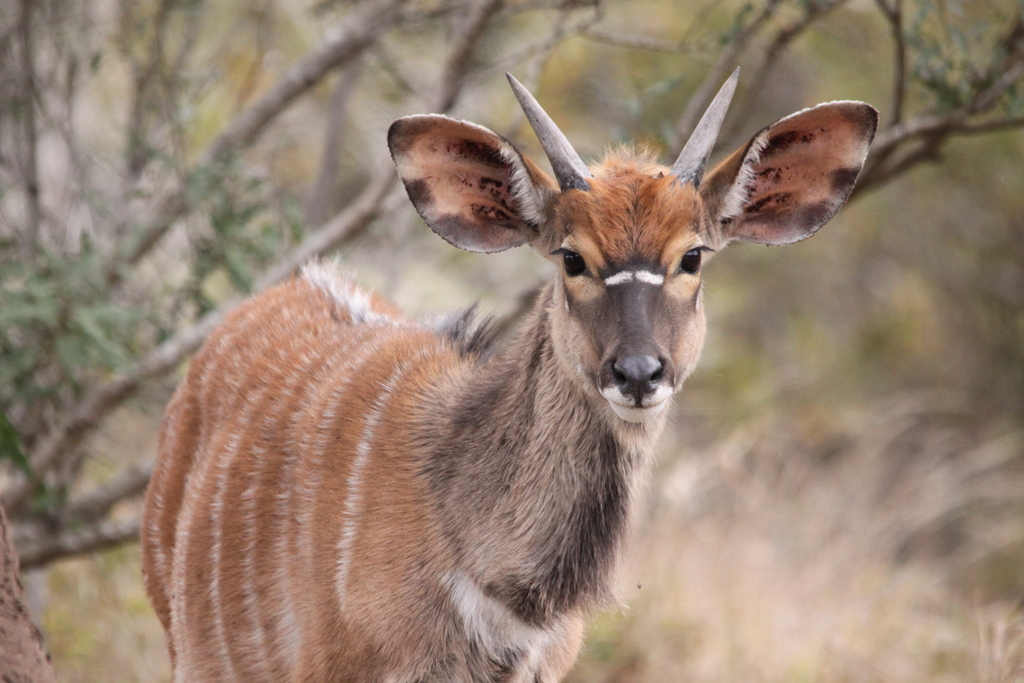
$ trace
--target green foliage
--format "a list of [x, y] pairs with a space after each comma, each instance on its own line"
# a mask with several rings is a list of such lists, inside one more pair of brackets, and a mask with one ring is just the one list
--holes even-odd
[[257, 275], [290, 245], [302, 238], [304, 224], [295, 200], [286, 194], [280, 201], [281, 210], [273, 210], [274, 199], [265, 180], [245, 175], [243, 168], [233, 161], [217, 163], [195, 174], [189, 188], [191, 199], [208, 217], [209, 230], [193, 234], [192, 247], [194, 258], [190, 266], [190, 278], [184, 288], [186, 301], [195, 307], [197, 313], [202, 314], [214, 308], [226, 292], [211, 291], [210, 282], [215, 275], [223, 275], [236, 293], [247, 294], [251, 292]]
[[[970, 0], [927, 0], [917, 3], [910, 15], [905, 35], [910, 57], [910, 74], [920, 87], [929, 107], [934, 107], [938, 113], [946, 112], [968, 105], [977, 94], [991, 87], [1006, 71], [1002, 66], [1012, 54], [1024, 50], [1024, 3], [1015, 2], [1016, 6], [1008, 11], [997, 5]], [[1000, 100], [1006, 113], [1017, 114], [1024, 110], [1024, 90], [1018, 81]]]
[[31, 469], [27, 458], [22, 449], [19, 435], [4, 413], [0, 411], [0, 462], [9, 461], [20, 471], [27, 476], [31, 476]]
[[65, 390], [78, 395], [91, 379], [118, 369], [135, 355], [134, 331], [142, 315], [137, 309], [123, 308], [103, 298], [106, 292], [101, 258], [84, 238], [78, 254], [60, 257], [44, 252], [29, 260], [19, 258], [13, 248], [0, 253], [0, 329], [5, 330], [0, 340], [0, 410], [7, 408], [13, 400], [38, 401]]

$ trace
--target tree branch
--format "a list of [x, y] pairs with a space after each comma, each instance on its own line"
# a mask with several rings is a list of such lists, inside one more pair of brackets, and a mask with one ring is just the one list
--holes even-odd
[[134, 265], [153, 249], [172, 226], [189, 208], [186, 192], [188, 182], [197, 172], [223, 160], [251, 145], [266, 126], [299, 96], [317, 84], [327, 72], [352, 60], [373, 44], [384, 29], [396, 22], [400, 15], [399, 9], [405, 0], [381, 0], [363, 5], [346, 25], [315, 50], [289, 69], [274, 86], [232, 120], [203, 152], [191, 170], [164, 195], [148, 225], [142, 229], [126, 253], [117, 252], [105, 270], [108, 287], [120, 282], [122, 265]]
[[[107, 382], [96, 387], [65, 412], [66, 418], [33, 448], [30, 456], [31, 470], [40, 476], [56, 467], [66, 454], [81, 446], [83, 441], [109, 413], [135, 393], [143, 382], [166, 373], [174, 368], [198, 348], [211, 331], [242, 301], [242, 297], [231, 297], [192, 326], [180, 331]], [[397, 176], [392, 165], [388, 164], [381, 168], [353, 201], [340, 213], [306, 238], [265, 272], [255, 283], [253, 291], [260, 291], [285, 279], [301, 264], [361, 234], [371, 223], [402, 203], [404, 192], [396, 184]], [[453, 106], [471, 73], [472, 55], [501, 4], [495, 0], [485, 0], [462, 26], [446, 61], [436, 101], [430, 104], [431, 110], [444, 112]], [[77, 532], [59, 532], [60, 540], [33, 540], [28, 556], [33, 563], [42, 563], [58, 557], [94, 549], [127, 539], [130, 529], [121, 523], [105, 522]], [[117, 480], [69, 506], [69, 518], [103, 514], [126, 496], [134, 494], [146, 475], [128, 471]], [[12, 511], [22, 510], [38, 485], [22, 476], [14, 479], [0, 497], [0, 503]]]
[[343, 137], [344, 124], [348, 102], [358, 82], [361, 69], [361, 61], [352, 61], [339, 74], [329, 100], [325, 125], [323, 149], [318, 172], [306, 203], [305, 212], [306, 223], [310, 225], [318, 225], [327, 218], [328, 203], [337, 186], [338, 163]]
[[22, 568], [34, 568], [55, 560], [114, 547], [138, 538], [140, 523], [139, 517], [123, 521], [106, 520], [75, 529], [64, 529], [54, 534], [38, 538], [26, 535], [17, 539]]
[[591, 41], [622, 48], [633, 49], [674, 54], [692, 54], [696, 50], [690, 43], [671, 41], [643, 35], [633, 35], [623, 34], [596, 28], [589, 28], [581, 33], [582, 37]]
[[504, 7], [504, 0], [481, 0], [474, 4], [459, 33], [445, 63], [435, 104], [436, 111], [448, 111], [455, 105], [465, 77], [469, 70], [475, 48], [494, 15]]
[[23, 133], [25, 137], [24, 174], [24, 189], [26, 205], [26, 221], [23, 247], [26, 255], [33, 256], [39, 247], [41, 220], [40, 185], [38, 170], [38, 138], [35, 109], [37, 100], [35, 72], [35, 49], [33, 41], [32, 22], [33, 0], [21, 0], [20, 14], [18, 26], [22, 51], [21, 59], [22, 73], [21, 94], [24, 104], [24, 116]]
[[876, 0], [876, 3], [889, 24], [894, 46], [894, 61], [893, 70], [894, 74], [892, 108], [889, 125], [893, 126], [901, 122], [903, 116], [906, 91], [906, 43], [903, 30], [902, 0], [893, 0], [890, 6], [886, 0]]
[[670, 157], [677, 156], [696, 126], [699, 120], [730, 72], [734, 70], [753, 39], [764, 27], [773, 15], [780, 0], [768, 0], [753, 21], [737, 33], [722, 52], [704, 80], [694, 93], [674, 127], [674, 139], [669, 141]]
[[762, 87], [767, 80], [769, 73], [774, 67], [778, 60], [796, 39], [802, 35], [810, 26], [850, 0], [813, 0], [807, 4], [805, 12], [801, 17], [778, 29], [774, 36], [769, 42], [756, 72], [748, 81]]
[[154, 463], [150, 462], [142, 465], [134, 465], [122, 471], [113, 480], [70, 502], [63, 512], [64, 523], [78, 521], [92, 522], [106, 516], [114, 506], [143, 492], [148, 484], [154, 468]]
[[[851, 199], [900, 175], [919, 163], [937, 158], [942, 145], [952, 136], [1015, 127], [1024, 124], [1020, 116], [979, 122], [973, 120], [994, 108], [1001, 96], [1024, 79], [1024, 50], [1014, 49], [1016, 44], [1009, 44], [1008, 58], [990, 66], [989, 74], [995, 77], [989, 86], [976, 92], [968, 102], [943, 115], [929, 113], [902, 120], [878, 133], [872, 145], [870, 155]], [[898, 157], [901, 147], [917, 140], [923, 142], [915, 149]], [[1006, 41], [1015, 40], [1021, 27], [1014, 25]]]
[[[91, 391], [70, 411], [71, 415], [56, 427], [33, 449], [30, 459], [32, 470], [39, 476], [53, 468], [65, 454], [78, 447], [104, 417], [135, 393], [142, 382], [170, 371], [197, 349], [208, 335], [244, 298], [237, 296], [229, 299], [199, 320], [195, 325], [179, 332], [114, 378]], [[382, 172], [346, 210], [300, 244], [257, 282], [256, 292], [285, 279], [301, 263], [337, 245], [340, 241], [357, 233], [395, 203], [382, 201], [396, 179], [393, 169], [386, 169], [387, 173]], [[0, 504], [12, 511], [18, 511], [36, 490], [38, 483], [19, 475], [0, 496]]]

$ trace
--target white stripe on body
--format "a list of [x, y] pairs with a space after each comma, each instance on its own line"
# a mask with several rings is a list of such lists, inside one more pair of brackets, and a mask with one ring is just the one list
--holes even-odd
[[335, 589], [339, 603], [344, 605], [346, 597], [346, 586], [350, 565], [350, 556], [357, 531], [362, 502], [363, 473], [371, 452], [371, 445], [388, 402], [400, 380], [411, 366], [427, 356], [421, 349], [413, 356], [400, 365], [389, 377], [365, 419], [363, 434], [356, 448], [356, 455], [348, 481], [349, 484], [344, 506], [344, 513], [347, 518], [337, 545], [337, 573], [335, 577]]
[[227, 478], [231, 466], [239, 451], [240, 438], [238, 429], [242, 429], [247, 425], [243, 422], [232, 435], [225, 449], [225, 454], [218, 462], [215, 489], [210, 508], [210, 513], [213, 539], [209, 561], [211, 569], [209, 579], [209, 593], [216, 646], [220, 653], [219, 659], [223, 667], [221, 671], [227, 680], [235, 680], [237, 676], [231, 661], [220, 596], [221, 545], [223, 534], [223, 520], [224, 497], [227, 486]]

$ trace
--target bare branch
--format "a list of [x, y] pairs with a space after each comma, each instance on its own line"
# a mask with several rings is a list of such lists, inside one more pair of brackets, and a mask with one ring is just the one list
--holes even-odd
[[319, 169], [305, 207], [305, 218], [308, 225], [316, 225], [325, 220], [329, 199], [337, 185], [338, 159], [341, 149], [347, 105], [358, 81], [361, 70], [361, 61], [354, 61], [342, 70], [332, 91], [326, 114], [323, 150], [321, 157]]
[[27, 255], [35, 254], [39, 244], [41, 221], [40, 188], [38, 169], [38, 133], [36, 127], [36, 104], [37, 100], [35, 76], [35, 47], [33, 42], [32, 21], [33, 0], [21, 0], [21, 4], [18, 31], [20, 36], [22, 77], [22, 91], [21, 95], [24, 99], [24, 123], [22, 129], [25, 139], [24, 168], [24, 188], [27, 212], [23, 247]]
[[778, 29], [768, 44], [757, 70], [749, 82], [761, 87], [766, 81], [770, 72], [775, 66], [778, 60], [794, 42], [798, 38], [817, 21], [823, 18], [850, 0], [815, 0], [807, 4], [804, 14], [790, 23]]
[[359, 15], [317, 49], [287, 71], [281, 79], [267, 92], [233, 119], [203, 153], [199, 162], [200, 166], [250, 145], [271, 119], [278, 115], [300, 95], [314, 86], [331, 70], [352, 60], [376, 40], [384, 28], [394, 23], [399, 16], [398, 9], [405, 0], [385, 0], [362, 5]]
[[524, 78], [519, 79], [528, 89], [533, 90], [544, 66], [559, 43], [568, 35], [581, 34], [600, 21], [601, 17], [599, 12], [575, 22], [569, 22], [569, 16], [580, 9], [574, 6], [560, 11], [549, 34], [540, 40], [530, 43], [495, 62], [481, 71], [486, 74], [507, 71], [510, 64], [517, 64], [527, 61], [531, 61]]
[[27, 568], [37, 567], [55, 560], [110, 548], [138, 539], [140, 521], [137, 517], [129, 520], [119, 521], [106, 520], [76, 529], [64, 529], [54, 534], [35, 538], [30, 535], [17, 538], [22, 567]]
[[[147, 59], [144, 64], [132, 59], [126, 54], [132, 67], [133, 79], [132, 104], [128, 122], [125, 149], [125, 169], [130, 181], [136, 181], [144, 166], [147, 158], [147, 144], [145, 138], [145, 117], [150, 91], [153, 87], [156, 75], [160, 69], [163, 59], [163, 41], [174, 0], [161, 0], [152, 19], [152, 28]], [[130, 11], [134, 5], [121, 4], [122, 13]], [[127, 51], [131, 40], [126, 40], [124, 50]], [[129, 19], [122, 19], [122, 23], [128, 23]]]
[[61, 515], [67, 520], [94, 521], [103, 517], [116, 505], [143, 492], [148, 484], [155, 465], [151, 462], [141, 465], [134, 465], [122, 471], [113, 480], [70, 502]]
[[940, 157], [940, 149], [948, 134], [944, 133], [933, 135], [927, 138], [910, 151], [901, 153], [897, 152], [897, 148], [893, 148], [886, 158], [884, 162], [872, 167], [871, 172], [858, 179], [858, 183], [850, 199], [857, 197], [871, 189], [884, 184], [904, 173], [917, 164], [927, 161], [938, 161]]
[[368, 184], [360, 195], [341, 212], [304, 240], [288, 254], [269, 269], [256, 283], [254, 290], [259, 291], [283, 280], [309, 259], [329, 251], [361, 234], [374, 220], [390, 211], [399, 204], [403, 194], [395, 185], [397, 177], [393, 167], [384, 167]]
[[[222, 320], [224, 315], [242, 300], [238, 297], [203, 317], [196, 325], [181, 332], [165, 342], [111, 380], [93, 389], [74, 407], [69, 410], [70, 415], [59, 424], [33, 448], [30, 458], [31, 469], [39, 476], [53, 468], [65, 454], [78, 447], [84, 438], [91, 433], [102, 419], [136, 391], [141, 382], [164, 373], [175, 367], [188, 355], [197, 348], [213, 328]], [[10, 511], [17, 511], [36, 490], [36, 484], [20, 475], [0, 496], [0, 503]]]
[[974, 124], [964, 124], [957, 132], [958, 135], [974, 135], [1002, 131], [1014, 128], [1024, 127], [1024, 117], [1012, 117], [1014, 118], [999, 119], [991, 121]]
[[894, 81], [893, 86], [892, 109], [890, 117], [890, 125], [896, 125], [902, 120], [906, 93], [906, 42], [903, 30], [902, 0], [893, 0], [891, 5], [885, 0], [875, 0], [889, 24], [894, 46]]
[[437, 111], [447, 111], [453, 107], [462, 88], [463, 79], [468, 71], [475, 48], [494, 15], [504, 6], [504, 0], [482, 0], [474, 4], [457, 37], [453, 48], [449, 53], [441, 78], [436, 105]]
[[765, 26], [773, 14], [780, 0], [768, 0], [759, 14], [749, 24], [736, 34], [722, 53], [688, 103], [686, 108], [674, 127], [675, 139], [670, 142], [669, 147], [673, 158], [678, 155], [705, 110], [730, 72], [734, 70], [753, 39]]
[[692, 45], [685, 42], [679, 42], [666, 40], [644, 35], [634, 35], [622, 34], [595, 28], [589, 28], [581, 33], [581, 36], [592, 41], [618, 47], [676, 54], [692, 54], [697, 49]]
[[[361, 5], [355, 17], [327, 41], [288, 70], [280, 80], [255, 102], [238, 114], [206, 149], [186, 177], [249, 146], [265, 128], [268, 123], [292, 103], [297, 97], [316, 85], [325, 74], [357, 57], [376, 40], [384, 28], [395, 23], [400, 15], [398, 10], [405, 0], [381, 0]], [[105, 271], [107, 281], [111, 286], [119, 281], [122, 264], [134, 265], [158, 243], [177, 219], [187, 211], [189, 204], [185, 197], [187, 180], [178, 182], [164, 196], [148, 225], [142, 229], [127, 254], [115, 254]]]

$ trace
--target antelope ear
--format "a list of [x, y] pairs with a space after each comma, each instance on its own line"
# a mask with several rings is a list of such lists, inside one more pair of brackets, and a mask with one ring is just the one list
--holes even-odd
[[786, 117], [755, 135], [748, 144], [719, 164], [700, 186], [700, 192], [712, 216], [721, 226], [721, 234], [726, 241], [734, 239], [773, 245], [789, 244], [809, 237], [833, 217], [849, 196], [866, 157], [877, 126], [878, 112], [866, 103], [845, 101], [822, 104]]
[[389, 129], [388, 144], [399, 175], [415, 208], [432, 230], [454, 246], [473, 252], [496, 252], [534, 241], [543, 226], [546, 207], [557, 192], [557, 186], [535, 165], [520, 154], [511, 143], [486, 128], [440, 115], [406, 117], [395, 121]]

